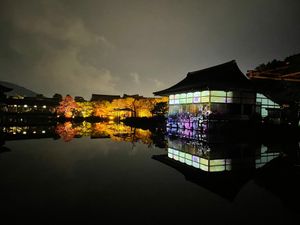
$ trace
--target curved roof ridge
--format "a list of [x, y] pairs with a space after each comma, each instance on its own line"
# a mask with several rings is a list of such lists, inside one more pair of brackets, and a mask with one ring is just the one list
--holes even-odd
[[187, 73], [187, 76], [190, 76], [194, 74], [199, 72], [203, 72], [214, 69], [228, 65], [233, 64], [237, 65], [236, 60], [233, 60], [223, 63], [208, 67], [209, 68], [199, 69], [201, 70], [192, 71]]
[[209, 89], [224, 90], [253, 90], [250, 80], [246, 76], [239, 68], [235, 60], [232, 60], [225, 63], [188, 73], [185, 78], [180, 81], [174, 85], [168, 88], [154, 93], [156, 95], [168, 95], [168, 94], [184, 92], [189, 91]]

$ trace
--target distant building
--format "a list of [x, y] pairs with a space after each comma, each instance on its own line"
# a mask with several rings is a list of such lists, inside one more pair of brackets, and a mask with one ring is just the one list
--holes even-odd
[[90, 100], [91, 102], [100, 101], [107, 101], [111, 102], [115, 99], [118, 99], [122, 97], [119, 95], [108, 95], [96, 94], [92, 94], [91, 100]]
[[249, 120], [253, 117], [260, 115], [264, 117], [268, 115], [268, 108], [280, 108], [280, 106], [262, 94], [258, 92], [256, 87], [252, 83], [239, 69], [235, 61], [231, 61], [226, 63], [201, 70], [193, 72], [189, 72], [184, 79], [171, 87], [161, 91], [154, 92], [155, 95], [165, 96], [169, 96], [169, 120], [168, 125], [186, 129], [199, 129], [202, 125], [203, 121], [222, 120]]
[[124, 94], [123, 93], [123, 98], [130, 98], [139, 99], [143, 99], [146, 98], [137, 94], [132, 95]]
[[59, 104], [59, 103], [58, 99], [52, 98], [40, 97], [42, 98], [36, 97], [25, 97], [22, 99], [9, 98], [5, 99], [5, 102], [7, 106], [6, 112], [9, 113], [48, 113], [52, 114], [56, 112], [56, 108]]
[[75, 96], [74, 100], [77, 102], [86, 102], [86, 101], [83, 97], [79, 96]]
[[247, 75], [257, 88], [263, 94], [284, 107], [284, 110], [268, 109], [268, 115], [272, 118], [280, 118], [289, 122], [295, 123], [299, 123], [300, 115], [300, 53], [286, 58], [284, 61], [273, 60], [273, 61], [266, 64], [262, 64], [254, 70], [248, 71]]

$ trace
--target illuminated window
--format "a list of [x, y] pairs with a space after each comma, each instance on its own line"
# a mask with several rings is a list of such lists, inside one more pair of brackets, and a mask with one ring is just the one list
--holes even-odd
[[267, 112], [266, 108], [262, 108], [261, 113], [261, 114], [263, 117], [268, 116], [268, 110]]
[[194, 92], [194, 97], [200, 97], [201, 96], [201, 92]]
[[174, 95], [170, 95], [169, 98], [170, 99], [174, 99], [176, 97]]
[[187, 93], [187, 103], [193, 103], [193, 95], [194, 97], [193, 93]]
[[46, 105], [43, 105], [43, 108], [46, 108]]
[[180, 98], [179, 101], [180, 104], [186, 104], [187, 100], [186, 98]]
[[208, 90], [206, 91], [202, 91], [201, 94], [202, 97], [205, 96], [209, 97], [209, 91]]
[[227, 98], [232, 98], [233, 96], [233, 92], [227, 92]]
[[191, 93], [187, 93], [187, 98], [192, 98], [194, 96], [193, 93], [189, 92]]
[[195, 98], [194, 96], [193, 103], [200, 103], [200, 97], [196, 96]]
[[211, 93], [211, 96], [213, 96], [226, 97], [226, 92], [224, 91], [211, 91], [210, 95]]
[[226, 97], [218, 97], [212, 96], [211, 98], [211, 102], [222, 103], [226, 103]]
[[209, 96], [202, 96], [201, 98], [201, 102], [204, 103], [210, 102], [209, 101]]
[[229, 103], [233, 103], [233, 99], [229, 97], [228, 96], [226, 102]]
[[181, 95], [180, 93], [180, 98], [186, 98], [188, 96], [184, 93], [182, 93]]

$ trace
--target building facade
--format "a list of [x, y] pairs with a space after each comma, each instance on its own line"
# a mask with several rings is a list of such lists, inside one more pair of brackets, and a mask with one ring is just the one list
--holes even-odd
[[200, 129], [204, 122], [220, 120], [225, 121], [241, 120], [245, 121], [257, 118], [262, 118], [268, 116], [268, 109], [279, 109], [280, 106], [257, 91], [250, 80], [240, 71], [235, 61], [231, 61], [226, 63], [198, 71], [188, 73], [184, 79], [170, 88], [153, 93], [156, 95], [169, 96], [168, 126], [186, 129]]

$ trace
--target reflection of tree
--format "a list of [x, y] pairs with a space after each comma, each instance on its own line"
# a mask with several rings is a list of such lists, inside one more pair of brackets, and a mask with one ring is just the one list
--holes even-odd
[[57, 125], [56, 129], [56, 133], [66, 141], [70, 141], [76, 136], [80, 136], [105, 137], [110, 137], [114, 141], [119, 142], [123, 141], [132, 143], [141, 142], [150, 146], [153, 142], [151, 138], [153, 134], [148, 130], [144, 130], [123, 125], [124, 124], [108, 123], [96, 123], [92, 124], [87, 122], [83, 122], [78, 124], [73, 124], [70, 122], [65, 122], [67, 123]]
[[66, 122], [63, 124], [58, 124], [55, 130], [55, 131], [63, 140], [67, 142], [72, 140], [75, 136], [77, 133], [77, 131], [73, 126], [71, 122]]

